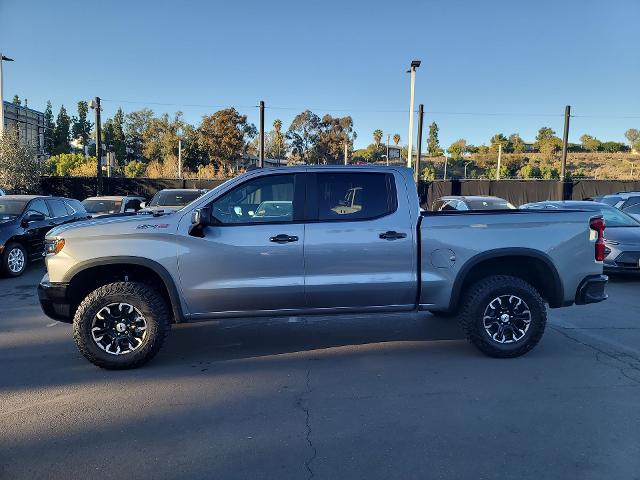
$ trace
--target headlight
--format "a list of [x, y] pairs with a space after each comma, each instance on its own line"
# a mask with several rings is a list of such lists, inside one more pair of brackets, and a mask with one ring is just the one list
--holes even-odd
[[49, 239], [45, 240], [45, 252], [47, 255], [52, 254], [56, 254], [60, 252], [65, 245], [65, 240], [60, 238], [55, 239]]

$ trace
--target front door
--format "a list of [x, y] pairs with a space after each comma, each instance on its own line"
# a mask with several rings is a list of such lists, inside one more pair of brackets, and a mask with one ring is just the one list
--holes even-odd
[[276, 174], [248, 180], [210, 203], [213, 224], [203, 229], [202, 237], [188, 235], [181, 238], [178, 253], [178, 265], [184, 297], [191, 314], [205, 316], [255, 313], [286, 309], [296, 310], [304, 307], [304, 268], [303, 249], [305, 232], [302, 220], [304, 207], [304, 174]]
[[309, 195], [312, 221], [307, 224], [305, 240], [305, 285], [308, 308], [317, 309], [366, 309], [370, 307], [396, 307], [400, 309], [412, 308], [416, 301], [417, 289], [415, 233], [403, 184], [397, 188], [393, 173], [363, 172], [333, 172], [309, 174]]
[[25, 226], [24, 238], [26, 239], [29, 258], [34, 259], [42, 258], [44, 253], [44, 239], [47, 233], [54, 225], [50, 212], [43, 198], [36, 198], [30, 202], [24, 214], [23, 218], [28, 218], [30, 215], [35, 213], [44, 215], [44, 219], [29, 222]]

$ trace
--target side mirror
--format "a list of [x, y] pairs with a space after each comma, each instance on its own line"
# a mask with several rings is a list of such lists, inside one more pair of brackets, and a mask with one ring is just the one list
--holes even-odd
[[24, 217], [21, 223], [23, 226], [27, 226], [29, 224], [33, 222], [40, 221], [44, 221], [45, 219], [45, 215], [41, 213], [34, 212], [29, 214]]
[[191, 226], [189, 230], [189, 235], [193, 236], [202, 237], [204, 236], [203, 229], [211, 224], [211, 209], [206, 207], [204, 208], [197, 209], [192, 212], [191, 221]]

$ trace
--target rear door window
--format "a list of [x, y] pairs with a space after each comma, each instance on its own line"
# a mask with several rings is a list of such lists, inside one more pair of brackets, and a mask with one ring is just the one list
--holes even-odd
[[364, 220], [378, 218], [394, 212], [396, 208], [396, 197], [393, 178], [390, 174], [378, 173], [319, 173], [316, 175], [317, 181], [317, 195], [318, 221]]
[[67, 210], [62, 200], [56, 199], [48, 199], [47, 202], [49, 206], [52, 213], [52, 217], [55, 218], [68, 216]]

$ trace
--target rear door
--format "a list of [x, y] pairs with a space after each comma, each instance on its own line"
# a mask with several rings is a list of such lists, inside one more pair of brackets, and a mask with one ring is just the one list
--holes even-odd
[[51, 227], [61, 225], [68, 222], [73, 220], [73, 216], [68, 211], [64, 203], [61, 199], [55, 198], [48, 198], [46, 201], [47, 204], [51, 213]]
[[400, 309], [412, 308], [416, 300], [417, 290], [415, 235], [409, 213], [407, 194], [401, 179], [399, 184], [392, 173], [374, 172], [334, 172], [309, 173], [307, 201], [307, 222], [305, 236], [305, 294], [308, 307], [316, 309], [365, 309], [369, 307], [385, 307], [394, 306]]

